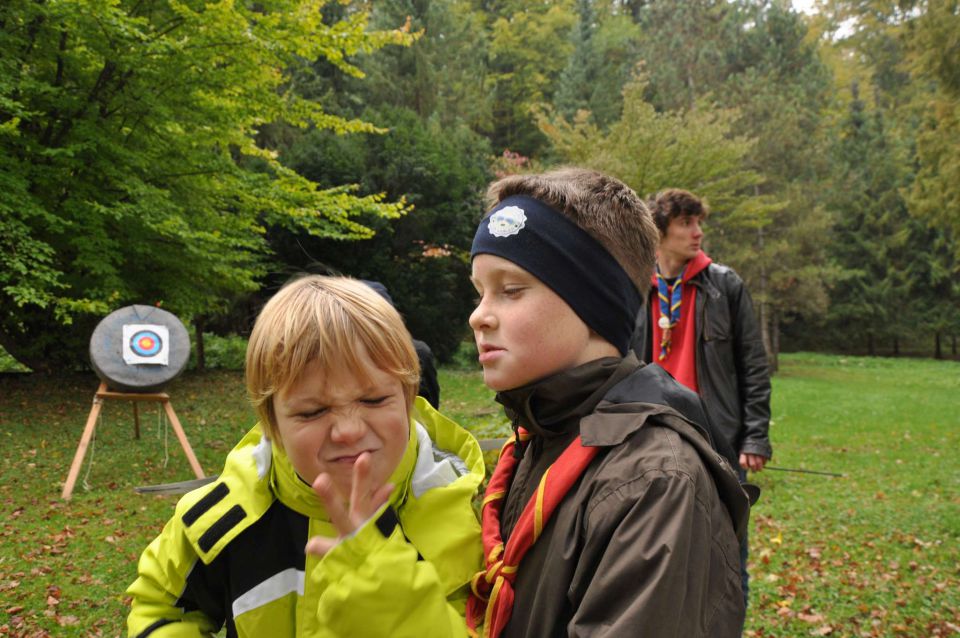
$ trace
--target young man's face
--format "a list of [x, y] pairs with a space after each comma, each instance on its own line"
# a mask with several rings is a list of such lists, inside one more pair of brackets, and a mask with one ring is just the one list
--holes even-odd
[[677, 262], [685, 262], [695, 257], [702, 247], [702, 242], [704, 235], [701, 225], [702, 220], [701, 216], [692, 216], [682, 215], [672, 219], [668, 225], [666, 233], [661, 239], [659, 246], [659, 254], [664, 258]]
[[364, 351], [362, 358], [370, 383], [365, 383], [346, 370], [324, 375], [317, 364], [309, 365], [288, 390], [275, 396], [274, 403], [278, 432], [284, 449], [294, 468], [303, 480], [311, 484], [320, 473], [328, 473], [342, 496], [349, 496], [354, 462], [364, 452], [370, 453], [370, 477], [373, 485], [384, 485], [398, 465], [405, 451], [409, 433], [408, 411], [401, 381], [377, 368]]
[[468, 320], [475, 337], [486, 385], [496, 391], [513, 389], [561, 371], [604, 356], [616, 355], [615, 348], [592, 331], [555, 292], [530, 273], [508, 260], [490, 254], [480, 254], [473, 259], [471, 279], [480, 296], [478, 304]]

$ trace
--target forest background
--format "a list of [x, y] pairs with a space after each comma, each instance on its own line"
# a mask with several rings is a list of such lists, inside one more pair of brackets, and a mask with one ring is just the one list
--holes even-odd
[[955, 0], [831, 0], [808, 16], [777, 0], [380, 0], [376, 2], [137, 0], [10, 0], [0, 5], [0, 345], [21, 364], [37, 371], [83, 366], [91, 329], [108, 312], [131, 303], [157, 304], [177, 314], [194, 329], [198, 368], [205, 367], [204, 334], [246, 334], [261, 302], [296, 272], [338, 272], [385, 283], [415, 335], [430, 342], [441, 361], [449, 361], [463, 338], [472, 301], [468, 252], [487, 182], [499, 175], [572, 163], [614, 173], [644, 197], [666, 187], [685, 187], [705, 197], [713, 209], [707, 228], [707, 252], [742, 273], [753, 295], [772, 363], [781, 349], [955, 357], [960, 323], [960, 8]]

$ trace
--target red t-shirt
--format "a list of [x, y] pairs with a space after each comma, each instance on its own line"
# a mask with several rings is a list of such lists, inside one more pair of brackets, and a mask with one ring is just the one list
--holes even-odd
[[[660, 305], [658, 298], [651, 304], [652, 346], [652, 360], [670, 373], [678, 382], [698, 393], [696, 368], [695, 339], [695, 297], [697, 290], [695, 286], [685, 284], [713, 261], [701, 250], [694, 258], [687, 263], [683, 276], [683, 287], [681, 296], [680, 317], [677, 323], [671, 330], [671, 345], [669, 353], [662, 361], [659, 357], [663, 330], [659, 327]], [[656, 289], [657, 283], [655, 273], [651, 282]]]

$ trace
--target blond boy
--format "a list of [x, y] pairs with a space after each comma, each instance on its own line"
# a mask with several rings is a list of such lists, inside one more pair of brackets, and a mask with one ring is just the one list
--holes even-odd
[[467, 583], [480, 562], [479, 526], [470, 503], [483, 477], [483, 460], [475, 439], [417, 398], [419, 370], [409, 334], [394, 308], [365, 284], [348, 278], [308, 276], [288, 284], [264, 306], [250, 337], [246, 365], [247, 389], [260, 421], [230, 453], [218, 481], [185, 496], [161, 534], [141, 555], [138, 579], [131, 585], [132, 607], [128, 620], [129, 636], [207, 636], [225, 627], [227, 636], [465, 636], [463, 612]]
[[511, 176], [494, 183], [488, 192], [493, 207], [480, 224], [473, 242], [472, 279], [481, 299], [470, 318], [485, 379], [512, 420], [516, 434], [503, 450], [487, 490], [482, 516], [486, 570], [474, 578], [467, 623], [483, 636], [621, 636], [732, 638], [739, 635], [744, 614], [737, 535], [746, 520], [748, 505], [735, 473], [710, 445], [699, 399], [656, 366], [644, 366], [627, 348], [654, 260], [658, 234], [642, 201], [624, 183], [591, 170], [563, 169], [539, 175]]

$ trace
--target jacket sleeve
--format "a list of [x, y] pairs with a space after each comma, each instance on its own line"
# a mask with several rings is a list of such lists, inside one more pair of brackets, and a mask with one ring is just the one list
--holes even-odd
[[[587, 513], [585, 542], [572, 583], [571, 594], [580, 601], [569, 627], [570, 636], [612, 637], [639, 635], [663, 638], [725, 637], [738, 635], [744, 612], [739, 580], [738, 544], [732, 530], [717, 529], [730, 521], [719, 521], [697, 493], [695, 479], [685, 472], [649, 470], [641, 476], [611, 492]], [[716, 591], [718, 581], [725, 583], [724, 591]]]
[[354, 635], [381, 635], [395, 637], [463, 637], [467, 636], [465, 618], [466, 589], [462, 588], [448, 595], [433, 564], [421, 558], [415, 548], [407, 541], [398, 524], [385, 537], [375, 522], [368, 522], [353, 536], [338, 544], [320, 560], [308, 577], [323, 591], [318, 603], [318, 636], [325, 638]]
[[734, 352], [742, 410], [742, 433], [739, 453], [750, 453], [772, 459], [772, 448], [769, 438], [770, 406], [771, 388], [767, 358], [751, 298], [742, 280], [731, 272], [734, 279], [729, 299], [734, 338]]
[[187, 579], [199, 559], [184, 534], [179, 516], [174, 516], [166, 525], [161, 533], [146, 549], [141, 556], [138, 565], [138, 577], [126, 592], [132, 597], [131, 608], [127, 621], [128, 634], [129, 638], [195, 638], [212, 636], [222, 625], [200, 610], [205, 609], [209, 612], [216, 595], [205, 595], [197, 589], [195, 581], [187, 588]]

